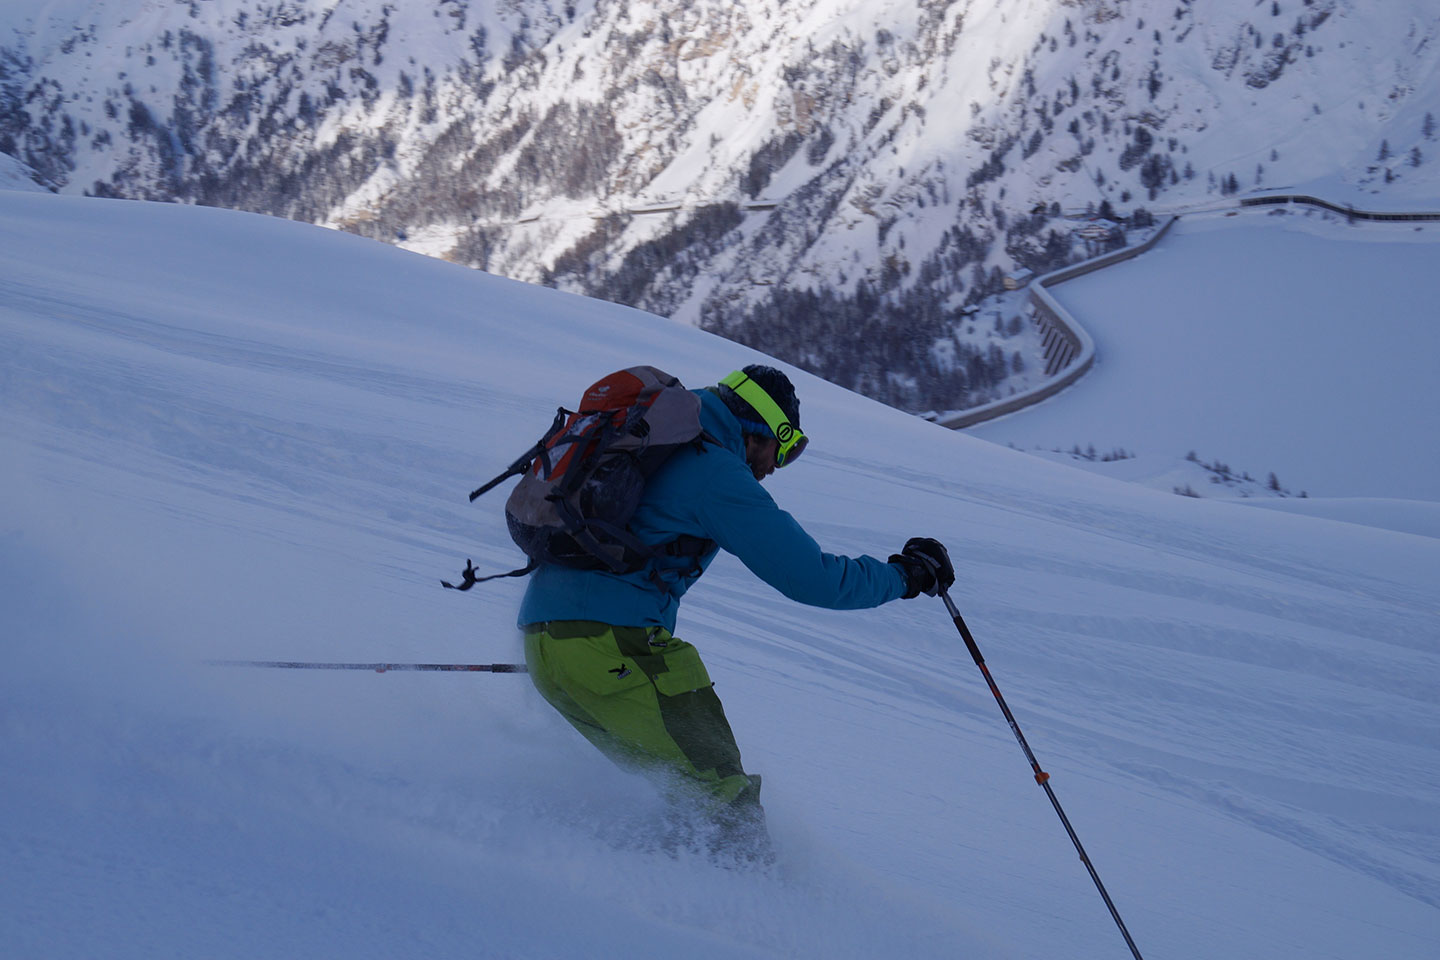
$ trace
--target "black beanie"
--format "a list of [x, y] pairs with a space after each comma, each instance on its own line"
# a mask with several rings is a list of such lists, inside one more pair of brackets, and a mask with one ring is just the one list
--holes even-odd
[[[792, 383], [782, 371], [769, 366], [752, 364], [743, 368], [742, 372], [763, 389], [776, 403], [792, 425], [799, 429], [799, 402]], [[764, 426], [764, 418], [730, 388], [722, 384], [719, 388], [719, 392], [728, 409], [742, 421], [742, 427], [746, 421]], [[770, 434], [767, 426], [765, 433]]]

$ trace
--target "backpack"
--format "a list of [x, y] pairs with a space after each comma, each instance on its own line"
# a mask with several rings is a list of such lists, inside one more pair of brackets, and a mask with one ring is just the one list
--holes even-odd
[[636, 366], [610, 374], [587, 388], [576, 411], [560, 407], [548, 431], [503, 473], [470, 494], [471, 502], [512, 476], [522, 476], [506, 502], [506, 521], [511, 537], [530, 559], [526, 567], [478, 579], [469, 560], [460, 586], [441, 581], [446, 588], [467, 590], [474, 584], [499, 577], [527, 575], [541, 563], [624, 574], [638, 571], [660, 556], [688, 557], [698, 569], [698, 558], [715, 546], [711, 540], [688, 536], [655, 547], [640, 541], [627, 526], [640, 500], [648, 477], [679, 448], [716, 442], [700, 427], [700, 399], [677, 379], [651, 366]]

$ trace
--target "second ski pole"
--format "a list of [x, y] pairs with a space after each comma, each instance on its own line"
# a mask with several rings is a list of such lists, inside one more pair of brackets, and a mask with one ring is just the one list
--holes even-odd
[[394, 671], [486, 672], [499, 673], [528, 673], [526, 664], [502, 664], [389, 663], [323, 662], [289, 661], [228, 660], [208, 660], [205, 664], [215, 666], [323, 670], [361, 670], [382, 673]]

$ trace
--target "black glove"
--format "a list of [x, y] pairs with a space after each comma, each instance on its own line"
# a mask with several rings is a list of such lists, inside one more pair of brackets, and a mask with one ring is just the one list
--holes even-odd
[[907, 580], [907, 589], [902, 598], [911, 599], [923, 593], [929, 596], [935, 596], [952, 586], [955, 580], [955, 573], [946, 548], [937, 540], [930, 538], [911, 538], [905, 545], [901, 553], [890, 556], [889, 562], [900, 566], [905, 572]]

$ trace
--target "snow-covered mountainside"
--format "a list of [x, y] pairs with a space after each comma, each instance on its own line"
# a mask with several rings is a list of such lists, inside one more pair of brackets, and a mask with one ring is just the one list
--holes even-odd
[[1032, 344], [985, 325], [972, 333], [960, 311], [999, 290], [1007, 271], [1044, 268], [1083, 254], [1070, 215], [1183, 205], [1259, 188], [1316, 184], [1366, 206], [1440, 205], [1440, 14], [1431, 0], [1275, 0], [1193, 3], [1188, 0], [530, 0], [385, 3], [378, 0], [153, 0], [140, 6], [85, 0], [10, 0], [0, 18], [0, 145], [70, 192], [178, 200], [260, 211], [342, 228], [504, 275], [645, 307], [766, 348], [834, 381], [912, 409], [956, 409], [1024, 385]]
[[[18, 958], [422, 958], [786, 960], [1114, 960], [1126, 948], [941, 603], [926, 597], [859, 612], [799, 607], [723, 555], [684, 598], [679, 633], [702, 648], [751, 771], [760, 773], [781, 859], [772, 873], [726, 870], [700, 855], [654, 852], [655, 824], [673, 816], [645, 781], [615, 769], [515, 675], [222, 670], [201, 665], [211, 657], [492, 663], [517, 657], [518, 581], [502, 579], [461, 595], [438, 587], [467, 556], [489, 571], [516, 565], [499, 502], [468, 504], [465, 493], [509, 463], [592, 379], [644, 356], [697, 387], [759, 357], [748, 348], [656, 316], [478, 273], [328, 230], [222, 210], [0, 191], [0, 955]], [[1440, 910], [1440, 540], [1415, 533], [1174, 496], [1054, 464], [897, 412], [792, 369], [812, 446], [765, 486], [830, 551], [884, 555], [914, 534], [948, 542], [960, 575], [953, 594], [1076, 830], [1146, 957], [1434, 960]], [[1321, 415], [1297, 426], [1328, 442], [1334, 427]]]
[[0, 153], [0, 189], [24, 191], [42, 191], [46, 190], [35, 171], [6, 154]]

